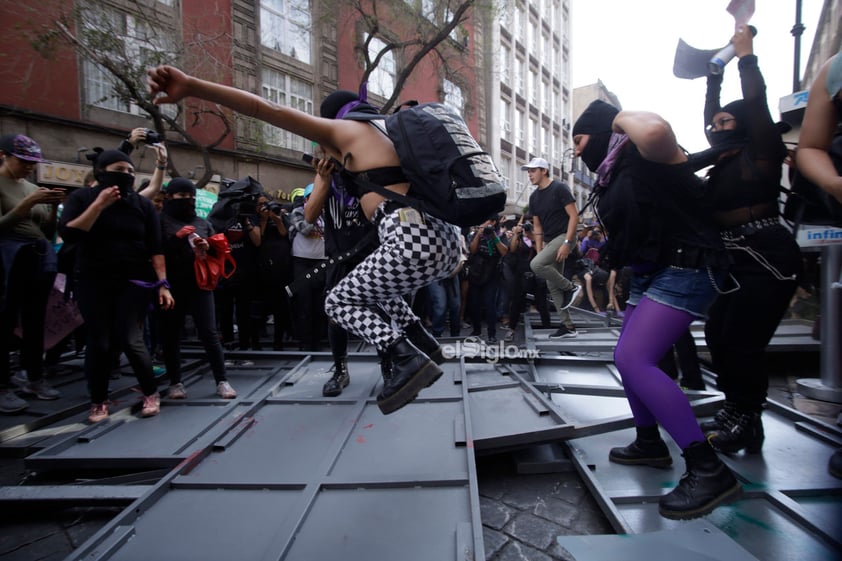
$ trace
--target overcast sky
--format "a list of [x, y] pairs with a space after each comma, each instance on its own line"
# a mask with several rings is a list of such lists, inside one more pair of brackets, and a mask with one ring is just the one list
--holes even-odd
[[[679, 37], [697, 49], [714, 49], [726, 45], [734, 31], [734, 19], [726, 10], [729, 0], [571, 0], [571, 83], [574, 88], [594, 83], [599, 80], [618, 97], [624, 108], [654, 111], [662, 115], [672, 124], [680, 144], [692, 152], [707, 148], [702, 117], [706, 79], [684, 80], [675, 78], [672, 71], [676, 47]], [[777, 119], [779, 98], [792, 93], [794, 42], [791, 30], [795, 22], [795, 0], [755, 0], [756, 8], [750, 23], [759, 30], [754, 42], [754, 51], [767, 84], [767, 96], [773, 117]], [[802, 0], [802, 23], [807, 27], [801, 38], [801, 75], [806, 65], [823, 0]], [[723, 104], [741, 97], [736, 58], [726, 67], [721, 100]]]

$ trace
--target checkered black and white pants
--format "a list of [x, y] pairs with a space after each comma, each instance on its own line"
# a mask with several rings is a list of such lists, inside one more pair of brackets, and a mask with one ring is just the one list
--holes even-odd
[[446, 277], [452, 273], [459, 263], [461, 250], [460, 231], [456, 226], [409, 208], [397, 209], [383, 216], [381, 208], [377, 212], [381, 219], [377, 229], [381, 245], [349, 273], [327, 294], [324, 310], [333, 321], [383, 352], [402, 337], [405, 327], [419, 320], [404, 297], [436, 280]]

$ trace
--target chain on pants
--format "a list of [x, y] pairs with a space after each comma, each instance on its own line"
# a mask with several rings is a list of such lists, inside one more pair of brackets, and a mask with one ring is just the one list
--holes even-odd
[[420, 214], [412, 209], [398, 209], [382, 217], [377, 229], [381, 245], [356, 267], [329, 292], [325, 304], [325, 311], [332, 320], [383, 352], [402, 336], [405, 327], [419, 320], [412, 311], [404, 296], [452, 273], [459, 263], [461, 248], [459, 231], [455, 226], [429, 216]]

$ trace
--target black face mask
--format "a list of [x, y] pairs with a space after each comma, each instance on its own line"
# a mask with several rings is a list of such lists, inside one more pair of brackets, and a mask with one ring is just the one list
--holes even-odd
[[594, 133], [590, 134], [586, 145], [580, 156], [582, 160], [591, 172], [596, 172], [599, 166], [607, 156], [609, 143], [612, 133], [609, 131]]
[[711, 131], [707, 133], [708, 140], [712, 147], [738, 147], [744, 145], [747, 141], [744, 131], [737, 129], [732, 129], [730, 130], [725, 130]]
[[133, 188], [135, 180], [134, 175], [121, 172], [111, 171], [103, 171], [95, 173], [95, 178], [100, 188], [108, 188], [113, 186], [117, 186], [122, 198], [126, 198], [134, 194]]
[[189, 198], [185, 199], [165, 199], [163, 202], [162, 212], [176, 219], [186, 223], [192, 222], [196, 218], [195, 205], [195, 199]]

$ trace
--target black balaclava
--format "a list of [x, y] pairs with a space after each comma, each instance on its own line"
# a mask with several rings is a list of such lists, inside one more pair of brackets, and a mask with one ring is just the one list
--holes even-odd
[[105, 188], [113, 186], [117, 186], [122, 198], [127, 198], [134, 194], [133, 188], [135, 179], [134, 175], [115, 171], [104, 171], [107, 166], [117, 162], [127, 162], [133, 165], [133, 163], [129, 156], [123, 152], [118, 150], [106, 150], [98, 153], [93, 162], [94, 176], [100, 188]]
[[612, 127], [613, 121], [619, 111], [616, 107], [601, 100], [594, 100], [586, 109], [577, 120], [573, 127], [572, 136], [583, 134], [589, 135], [588, 141], [580, 157], [590, 171], [595, 172], [607, 155], [609, 142], [612, 134]]
[[171, 180], [168, 184], [166, 190], [167, 195], [170, 196], [175, 193], [190, 193], [195, 197], [180, 199], [166, 198], [163, 202], [162, 212], [176, 219], [186, 223], [192, 222], [196, 218], [195, 205], [195, 198], [196, 188], [192, 181], [185, 178], [178, 177]]
[[[731, 130], [707, 131], [708, 140], [712, 147], [728, 149], [735, 148], [745, 145], [748, 140], [748, 136], [746, 126], [747, 123], [746, 104], [744, 100], [736, 100], [722, 107], [716, 114], [724, 112], [731, 114], [735, 118], [736, 128]], [[714, 123], [708, 123], [709, 126]]]

